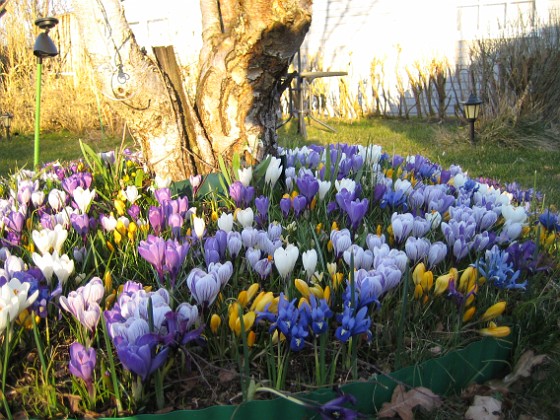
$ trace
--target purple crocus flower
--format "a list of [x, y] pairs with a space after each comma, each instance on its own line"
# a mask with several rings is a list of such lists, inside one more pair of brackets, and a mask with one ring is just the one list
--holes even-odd
[[303, 177], [299, 177], [295, 180], [298, 187], [299, 191], [306, 199], [309, 205], [319, 190], [319, 184], [316, 178], [312, 175], [306, 173]]
[[287, 217], [292, 206], [292, 202], [291, 198], [287, 197], [284, 197], [280, 199], [280, 201], [279, 205], [281, 210], [284, 217]]
[[172, 237], [176, 238], [180, 237], [181, 231], [184, 221], [183, 217], [178, 213], [171, 213], [167, 218], [167, 224], [171, 229]]
[[245, 187], [240, 181], [236, 181], [231, 184], [229, 189], [229, 193], [231, 197], [234, 201], [237, 207], [241, 208], [245, 208], [249, 206], [254, 198], [255, 191], [254, 187], [250, 186]]
[[148, 219], [153, 230], [156, 235], [159, 235], [164, 227], [164, 215], [162, 207], [151, 206], [148, 212]]
[[361, 200], [358, 199], [347, 202], [345, 208], [346, 211], [350, 220], [351, 229], [354, 231], [358, 228], [368, 210], [369, 201], [365, 198]]
[[80, 214], [72, 213], [69, 217], [73, 227], [76, 231], [82, 238], [85, 242], [89, 230], [90, 224], [89, 226], [90, 220], [88, 214]]
[[187, 242], [180, 243], [176, 240], [167, 240], [165, 243], [165, 255], [164, 253], [165, 260], [163, 266], [163, 271], [169, 273], [170, 277], [170, 285], [172, 289], [175, 285], [176, 279], [188, 253], [190, 246]]
[[161, 350], [157, 351], [159, 339], [153, 334], [149, 333], [138, 338], [134, 344], [128, 343], [123, 343], [117, 346], [117, 354], [121, 362], [126, 369], [137, 375], [145, 382], [151, 374], [161, 367], [166, 361], [169, 351], [169, 347], [163, 347]]
[[171, 192], [169, 188], [160, 188], [156, 190], [155, 190], [154, 194], [156, 198], [156, 199], [160, 205], [164, 205], [167, 201], [171, 200]]
[[257, 211], [256, 221], [258, 226], [263, 227], [268, 223], [268, 213], [270, 204], [270, 200], [266, 197], [261, 195], [255, 199], [255, 204]]
[[136, 204], [132, 204], [128, 210], [127, 211], [128, 215], [135, 221], [137, 221], [140, 215], [140, 207]]
[[18, 211], [10, 211], [4, 219], [5, 228], [8, 234], [6, 239], [9, 244], [16, 246], [20, 245], [21, 238], [21, 234], [24, 226], [25, 220], [25, 215]]
[[152, 235], [148, 235], [147, 240], [140, 241], [138, 248], [138, 253], [147, 261], [153, 266], [158, 274], [160, 281], [164, 280], [163, 279], [163, 268], [164, 260], [165, 256], [166, 244], [164, 239], [158, 236]]
[[292, 199], [292, 208], [293, 206], [295, 216], [298, 217], [303, 211], [306, 208], [307, 204], [307, 200], [304, 196], [300, 195], [298, 195]]
[[89, 394], [92, 395], [94, 390], [93, 385], [93, 377], [96, 364], [96, 352], [94, 348], [86, 348], [80, 342], [75, 342], [70, 345], [69, 351], [70, 355], [69, 368], [70, 373], [76, 377], [82, 379], [85, 383]]
[[560, 227], [558, 214], [552, 212], [548, 209], [547, 208], [539, 217], [539, 221], [547, 230], [552, 231], [560, 231]]

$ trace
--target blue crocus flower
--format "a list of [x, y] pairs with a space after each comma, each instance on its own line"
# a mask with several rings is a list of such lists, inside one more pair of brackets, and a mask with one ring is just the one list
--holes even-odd
[[521, 273], [519, 270], [513, 271], [513, 263], [508, 263], [508, 253], [501, 250], [496, 245], [490, 250], [486, 251], [485, 257], [478, 260], [475, 265], [474, 265], [483, 276], [497, 287], [501, 289], [520, 289], [524, 290], [528, 282], [516, 283]]
[[407, 197], [403, 190], [395, 190], [397, 191], [387, 190], [384, 195], [380, 202], [380, 207], [383, 209], [388, 207], [392, 210], [395, 210], [401, 208], [404, 213], [408, 210]]
[[309, 297], [310, 307], [306, 305], [299, 309], [308, 308], [309, 313], [308, 314], [311, 324], [311, 328], [312, 332], [316, 335], [322, 334], [326, 332], [328, 328], [328, 320], [333, 316], [333, 312], [328, 305], [326, 299], [316, 299], [314, 295], [311, 294]]
[[117, 353], [120, 360], [124, 367], [137, 375], [144, 381], [166, 361], [169, 350], [167, 346], [156, 353], [156, 349], [158, 346], [158, 339], [155, 335], [150, 333], [138, 338], [135, 344], [125, 343], [121, 343], [117, 348]]
[[558, 231], [560, 230], [560, 226], [559, 222], [558, 215], [557, 213], [553, 213], [549, 210], [547, 209], [544, 213], [539, 216], [539, 221], [546, 229], [550, 231], [551, 230]]
[[371, 333], [370, 328], [371, 324], [371, 320], [368, 314], [368, 307], [364, 306], [355, 313], [353, 308], [351, 306], [345, 305], [343, 314], [339, 314], [337, 318], [341, 325], [337, 329], [335, 333], [335, 337], [342, 342], [347, 342], [352, 337], [360, 334], [367, 333], [368, 339], [371, 338]]

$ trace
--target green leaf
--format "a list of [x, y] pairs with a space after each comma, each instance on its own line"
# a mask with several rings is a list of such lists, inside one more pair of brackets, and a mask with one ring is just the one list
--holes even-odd
[[218, 161], [222, 175], [227, 185], [228, 186], [232, 184], [231, 178], [224, 161], [222, 155], [218, 156]]

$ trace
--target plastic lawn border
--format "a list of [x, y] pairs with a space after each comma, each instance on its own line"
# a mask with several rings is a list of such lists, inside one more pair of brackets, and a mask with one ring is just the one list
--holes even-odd
[[[342, 391], [353, 395], [357, 400], [357, 404], [352, 408], [369, 417], [374, 416], [384, 402], [390, 401], [393, 391], [397, 384], [402, 383], [412, 387], [423, 386], [440, 395], [449, 394], [459, 391], [471, 383], [481, 383], [498, 376], [507, 368], [512, 347], [509, 341], [486, 338], [471, 344], [460, 350], [453, 351], [442, 357], [431, 359], [415, 365], [409, 366], [389, 374], [377, 374], [365, 382], [357, 382], [349, 383], [341, 387]], [[191, 420], [214, 419], [238, 419], [249, 420], [299, 418], [319, 418], [320, 415], [309, 409], [282, 398], [277, 398], [270, 400], [254, 400], [235, 406], [228, 405], [216, 406], [198, 410], [179, 410], [163, 414], [142, 414], [126, 418], [132, 420], [174, 420], [187, 419]], [[310, 393], [295, 394], [298, 399], [317, 402], [322, 404], [338, 396], [332, 389], [323, 389]]]

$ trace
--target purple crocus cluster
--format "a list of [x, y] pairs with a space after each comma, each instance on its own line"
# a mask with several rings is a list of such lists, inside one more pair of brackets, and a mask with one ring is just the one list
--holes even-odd
[[166, 289], [161, 288], [153, 292], [148, 292], [144, 290], [141, 284], [129, 281], [125, 284], [112, 309], [104, 312], [104, 316], [108, 331], [117, 351], [117, 355], [125, 368], [137, 375], [144, 381], [154, 372], [165, 363], [171, 347], [182, 346], [191, 341], [199, 338], [202, 331], [199, 325], [199, 313], [197, 307], [183, 302], [173, 311], [170, 306], [170, 296]]

